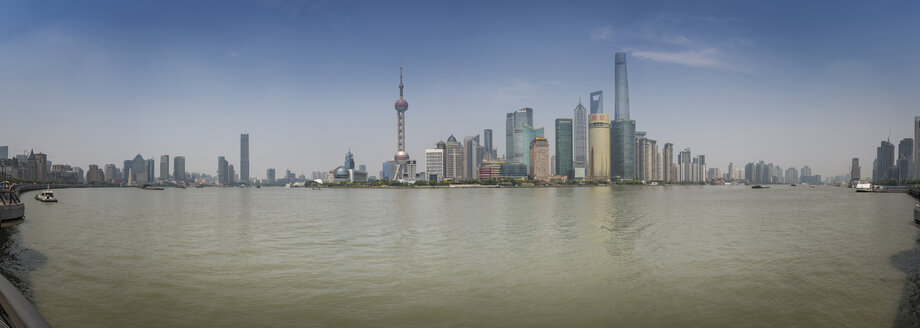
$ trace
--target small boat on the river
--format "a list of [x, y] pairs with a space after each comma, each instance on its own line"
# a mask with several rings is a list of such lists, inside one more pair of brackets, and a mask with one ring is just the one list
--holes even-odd
[[54, 197], [54, 195], [53, 191], [49, 188], [40, 192], [40, 193], [35, 196], [35, 199], [42, 202], [55, 202], [59, 201]]
[[0, 229], [17, 225], [23, 222], [24, 218], [24, 205], [20, 200], [16, 192], [11, 190], [8, 188], [0, 188]]
[[770, 188], [769, 186], [755, 185], [750, 188], [755, 189], [763, 189]]

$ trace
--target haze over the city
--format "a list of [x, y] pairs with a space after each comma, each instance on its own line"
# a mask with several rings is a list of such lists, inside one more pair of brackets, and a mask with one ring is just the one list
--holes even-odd
[[245, 2], [0, 1], [0, 145], [9, 145], [10, 156], [31, 149], [49, 154], [50, 161], [78, 166], [116, 164], [135, 157], [186, 156], [188, 171], [215, 173], [218, 155], [238, 163], [240, 133], [250, 134], [251, 176], [264, 177], [267, 167], [304, 173], [340, 166], [347, 150], [375, 176], [382, 162], [394, 158], [400, 61], [404, 66], [408, 154], [421, 161], [424, 149], [452, 134], [459, 138], [493, 128], [499, 155], [504, 153], [505, 114], [523, 107], [533, 107], [535, 126], [546, 128], [547, 139], [553, 140], [553, 119], [570, 117], [580, 98], [586, 107], [590, 91], [605, 90], [604, 112], [614, 113], [614, 52], [627, 52], [631, 116], [650, 138], [706, 155], [711, 168], [764, 160], [785, 167], [809, 165], [817, 174], [829, 176], [847, 173], [851, 157], [860, 157], [863, 176], [869, 176], [879, 140], [910, 137], [920, 98], [918, 3], [780, 2], [563, 2], [555, 3], [282, 1]]

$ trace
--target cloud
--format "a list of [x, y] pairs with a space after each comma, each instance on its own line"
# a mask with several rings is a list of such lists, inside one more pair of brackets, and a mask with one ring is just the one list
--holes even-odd
[[636, 50], [632, 52], [635, 57], [661, 62], [685, 65], [689, 66], [711, 68], [722, 68], [723, 64], [716, 58], [719, 53], [717, 49], [711, 48], [706, 49], [682, 51], [678, 52], [648, 51]]
[[612, 40], [615, 35], [615, 33], [610, 26], [603, 26], [605, 27], [596, 28], [590, 32], [590, 38], [593, 40]]

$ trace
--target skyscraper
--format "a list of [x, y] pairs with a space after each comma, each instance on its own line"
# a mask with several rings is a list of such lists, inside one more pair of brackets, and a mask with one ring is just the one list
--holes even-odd
[[273, 168], [269, 168], [268, 170], [267, 168], [266, 174], [267, 182], [270, 184], [274, 184], [276, 180], [276, 170]]
[[573, 119], [559, 118], [555, 120], [555, 155], [554, 159], [555, 169], [555, 175], [564, 175], [570, 178], [574, 178], [573, 161]]
[[529, 146], [530, 160], [529, 167], [530, 165], [530, 177], [535, 180], [548, 180], [550, 176], [550, 162], [549, 147], [547, 139], [543, 137], [536, 137]]
[[444, 165], [443, 161], [444, 157], [444, 149], [425, 149], [425, 173], [427, 177], [426, 181], [427, 180], [440, 182], [444, 179], [444, 175], [443, 171]]
[[484, 154], [483, 158], [486, 158], [490, 160], [494, 159], [496, 156], [495, 151], [493, 147], [493, 129], [485, 129], [483, 133], [483, 148]]
[[344, 167], [347, 169], [355, 169], [355, 162], [353, 157], [353, 153], [351, 152], [349, 147], [348, 153], [347, 151], [344, 162]]
[[676, 182], [677, 180], [671, 173], [671, 168], [674, 164], [673, 157], [673, 143], [665, 143], [663, 150], [662, 159], [662, 180], [666, 182]]
[[0, 159], [8, 159], [8, 146], [0, 146]]
[[136, 181], [134, 178], [135, 178], [133, 174], [133, 160], [125, 160], [123, 163], [123, 173], [124, 183], [129, 184]]
[[[890, 175], [891, 169], [895, 165], [894, 148], [893, 144], [886, 140], [881, 142], [881, 145], [877, 148], [876, 167], [875, 172], [873, 172], [873, 180], [877, 182], [886, 182], [892, 179], [896, 179], [897, 178]], [[804, 171], [802, 176], [805, 176]]]
[[612, 177], [622, 179], [635, 179], [636, 166], [635, 159], [635, 134], [636, 122], [630, 119], [630, 113], [628, 91], [628, 86], [626, 64], [626, 54], [621, 52], [615, 54], [615, 119], [611, 123], [611, 139]]
[[[851, 176], [851, 181], [859, 181], [861, 178], [861, 169], [859, 165], [859, 159], [855, 157], [852, 160], [850, 176]], [[788, 174], [787, 172], [787, 176], [788, 178]]]
[[791, 167], [785, 170], [785, 183], [792, 184], [794, 184], [799, 183], [798, 178], [798, 172], [796, 168], [795, 167]]
[[521, 139], [522, 145], [524, 149], [523, 154], [522, 163], [526, 165], [529, 173], [530, 167], [530, 143], [538, 137], [544, 137], [544, 128], [534, 128], [529, 125], [525, 124], [522, 129], [523, 131]]
[[609, 114], [603, 113], [591, 114], [589, 117], [589, 147], [588, 151], [589, 163], [589, 179], [594, 180], [608, 180], [610, 177], [610, 126], [608, 122]]
[[445, 179], [451, 179], [458, 181], [462, 179], [463, 175], [463, 148], [453, 135], [450, 135], [445, 145], [446, 147], [446, 151], [445, 174], [444, 172]]
[[594, 92], [590, 93], [590, 114], [594, 114], [603, 113], [603, 90], [599, 90]]
[[160, 181], [164, 182], [168, 181], [170, 177], [169, 170], [169, 155], [161, 155], [160, 160]]
[[506, 160], [511, 163], [529, 164], [529, 158], [525, 158], [525, 154], [529, 152], [529, 145], [535, 136], [531, 135], [530, 139], [525, 138], [525, 126], [530, 127], [533, 131], [533, 108], [523, 108], [506, 115]]
[[390, 178], [394, 180], [409, 179], [414, 179], [414, 176], [409, 176], [407, 164], [410, 164], [410, 156], [405, 150], [405, 113], [408, 109], [408, 103], [404, 98], [403, 69], [401, 65], [400, 70], [400, 84], [399, 82], [400, 95], [399, 99], [395, 102], [394, 107], [397, 112], [397, 151], [393, 158], [396, 165], [395, 176]]
[[[916, 154], [916, 156], [920, 156], [920, 116], [916, 116], [913, 127], [915, 135], [914, 140], [914, 149], [913, 154]], [[912, 179], [920, 179], [920, 159], [915, 159], [912, 164]]]
[[581, 179], [585, 177], [587, 164], [587, 128], [588, 124], [587, 117], [587, 112], [585, 108], [581, 103], [580, 99], [578, 105], [574, 108], [573, 129], [573, 177]]
[[228, 178], [229, 172], [229, 163], [226, 161], [224, 156], [218, 156], [218, 165], [217, 184], [220, 185], [225, 185], [223, 186], [229, 185], [230, 178]]
[[137, 154], [133, 160], [131, 170], [133, 175], [134, 181], [137, 186], [141, 186], [150, 181], [148, 180], [147, 167], [146, 162], [140, 154]]
[[185, 167], [185, 156], [176, 156], [173, 160], [173, 178], [177, 183], [186, 182]]
[[113, 164], [106, 164], [104, 167], [104, 180], [107, 182], [114, 182], [117, 170], [117, 167]]
[[905, 138], [900, 141], [898, 148], [897, 162], [896, 165], [898, 169], [898, 177], [897, 179], [899, 183], [906, 181], [912, 176], [912, 172], [914, 157], [913, 149], [914, 147], [914, 139], [910, 138]]
[[685, 148], [685, 150], [680, 152], [678, 156], [679, 176], [679, 182], [688, 182], [693, 181], [693, 177], [691, 157], [691, 153], [690, 148]]
[[249, 134], [241, 134], [240, 143], [240, 180], [245, 184], [249, 183], [250, 164], [249, 157]]
[[477, 179], [478, 175], [478, 165], [482, 160], [483, 148], [479, 142], [479, 135], [474, 136], [468, 136], [463, 139], [463, 179]]

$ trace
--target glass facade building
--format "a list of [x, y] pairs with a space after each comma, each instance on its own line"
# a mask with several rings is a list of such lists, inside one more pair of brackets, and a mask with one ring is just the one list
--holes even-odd
[[636, 122], [631, 120], [616, 120], [611, 122], [610, 143], [611, 163], [612, 161], [611, 172], [612, 177], [616, 179], [636, 179], [636, 158], [635, 149]]
[[555, 169], [556, 175], [564, 175], [570, 178], [574, 178], [573, 157], [573, 119], [555, 119]]
[[573, 164], [574, 178], [584, 178], [586, 174], [587, 160], [587, 150], [588, 120], [587, 111], [580, 101], [574, 110], [573, 127]]

